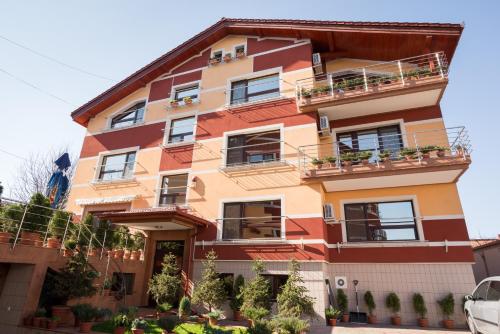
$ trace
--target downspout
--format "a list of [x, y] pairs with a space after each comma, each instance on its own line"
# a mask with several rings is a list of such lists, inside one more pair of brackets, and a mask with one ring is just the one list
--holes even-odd
[[184, 289], [184, 293], [186, 296], [189, 288], [189, 286], [190, 276], [192, 263], [194, 262], [195, 254], [195, 249], [196, 237], [198, 233], [198, 229], [196, 226], [195, 231], [195, 232], [190, 238], [190, 242], [192, 245], [192, 247], [190, 247], [190, 253], [188, 259], [188, 264], [186, 276], [186, 280]]

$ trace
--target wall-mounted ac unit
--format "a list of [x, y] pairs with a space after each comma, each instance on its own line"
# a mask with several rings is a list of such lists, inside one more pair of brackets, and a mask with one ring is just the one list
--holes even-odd
[[313, 54], [312, 55], [312, 60], [314, 73], [317, 75], [317, 74], [321, 74], [323, 73], [323, 69], [321, 59], [320, 53], [315, 53]]
[[330, 203], [325, 203], [323, 209], [324, 215], [324, 219], [334, 219], [334, 212], [333, 205]]
[[329, 116], [323, 115], [319, 117], [320, 133], [323, 137], [324, 136], [330, 135], [330, 125], [328, 117]]
[[335, 279], [335, 285], [336, 289], [347, 289], [347, 278], [344, 276], [336, 276]]

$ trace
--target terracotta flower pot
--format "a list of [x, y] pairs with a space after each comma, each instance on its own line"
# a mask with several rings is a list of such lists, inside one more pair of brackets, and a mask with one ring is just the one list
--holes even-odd
[[391, 324], [396, 326], [400, 326], [401, 324], [401, 320], [400, 316], [392, 316], [391, 319]]
[[343, 161], [342, 164], [346, 167], [351, 167], [352, 165], [352, 161]]
[[362, 161], [362, 165], [367, 166], [369, 164], [369, 160], [365, 159], [363, 160]]
[[210, 326], [216, 326], [218, 322], [218, 320], [214, 318], [209, 318], [209, 322]]
[[56, 329], [58, 324], [58, 321], [56, 320], [49, 319], [47, 322], [47, 329]]
[[48, 238], [47, 241], [46, 247], [56, 249], [60, 247], [60, 243], [58, 238], [50, 237], [52, 238]]
[[332, 318], [328, 319], [328, 325], [331, 326], [336, 326], [337, 322], [337, 319], [335, 318]]
[[443, 326], [447, 329], [453, 329], [454, 327], [454, 321], [450, 319], [445, 319], [447, 320], [443, 320]]
[[34, 317], [32, 322], [32, 326], [35, 327], [40, 328], [41, 326], [42, 321], [43, 317]]
[[118, 249], [120, 250], [114, 250], [114, 258], [117, 259], [122, 259], [124, 255], [124, 250]]
[[64, 257], [71, 257], [73, 255], [74, 251], [70, 249], [64, 249], [63, 254]]
[[32, 245], [39, 245], [41, 242], [41, 237], [40, 233], [34, 232], [21, 231], [20, 237], [21, 239], [19, 244], [28, 245], [34, 246]]
[[345, 323], [349, 322], [349, 314], [343, 314], [342, 317], [342, 322], [347, 322]]
[[113, 329], [113, 334], [124, 334], [126, 330], [126, 328], [124, 327], [117, 327]]
[[139, 260], [140, 258], [140, 252], [138, 251], [132, 251], [130, 257], [131, 260]]
[[441, 158], [445, 156], [445, 151], [438, 151], [437, 150], [436, 155]]
[[371, 324], [376, 324], [377, 322], [377, 317], [374, 315], [368, 315], [368, 323]]
[[131, 251], [129, 250], [125, 250], [124, 252], [123, 259], [125, 260], [129, 260], [131, 256]]
[[241, 312], [237, 310], [234, 310], [233, 313], [233, 320], [236, 321], [241, 321]]
[[132, 330], [133, 334], [144, 334], [144, 330], [142, 329], [134, 329]]
[[418, 321], [418, 326], [421, 327], [425, 328], [429, 326], [429, 322], [427, 318], [419, 318]]
[[115, 252], [114, 250], [108, 250], [107, 253], [108, 257], [114, 258]]
[[11, 238], [12, 238], [12, 233], [6, 232], [0, 232], [0, 243], [9, 243]]
[[90, 322], [80, 322], [79, 328], [79, 332], [84, 333], [89, 333], [91, 331], [92, 323]]
[[426, 160], [430, 159], [430, 153], [423, 153], [422, 156], [422, 158]]

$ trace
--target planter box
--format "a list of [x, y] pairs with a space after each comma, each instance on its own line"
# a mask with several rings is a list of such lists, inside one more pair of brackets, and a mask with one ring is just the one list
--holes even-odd
[[0, 243], [9, 243], [11, 238], [13, 237], [12, 233], [6, 232], [0, 232]]

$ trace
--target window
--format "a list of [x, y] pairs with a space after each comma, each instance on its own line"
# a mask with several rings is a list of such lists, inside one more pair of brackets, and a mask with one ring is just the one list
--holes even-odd
[[487, 300], [490, 301], [500, 301], [500, 281], [491, 281], [487, 292]]
[[244, 54], [245, 52], [245, 47], [244, 45], [240, 45], [235, 47], [235, 55], [237, 56], [239, 54]]
[[226, 166], [232, 166], [246, 164], [253, 164], [280, 160], [280, 153], [281, 147], [279, 130], [275, 130], [273, 131], [261, 132], [257, 133], [237, 135], [228, 137], [228, 145], [226, 161]]
[[397, 158], [399, 156], [399, 152], [403, 146], [400, 129], [398, 125], [389, 126], [365, 130], [355, 131], [337, 134], [337, 137], [340, 153], [370, 151], [373, 153], [371, 160], [374, 161], [377, 159], [377, 153], [385, 150], [390, 151], [393, 158]]
[[489, 281], [485, 281], [487, 282], [483, 282], [480, 286], [479, 285], [476, 289], [473, 294], [474, 301], [475, 300], [486, 300], [486, 293], [487, 295], [488, 286], [490, 282]]
[[133, 293], [133, 289], [135, 278], [135, 274], [133, 273], [123, 273], [113, 272], [111, 284], [111, 291], [128, 295], [132, 295]]
[[252, 79], [237, 81], [232, 83], [231, 90], [231, 104], [235, 104], [256, 101], [280, 96], [279, 85], [279, 74]]
[[182, 174], [178, 175], [174, 175], [164, 176], [162, 180], [162, 185], [161, 187], [159, 204], [160, 206], [169, 205], [184, 205], [186, 202], [186, 194], [188, 179], [188, 174]]
[[273, 200], [271, 201], [248, 202], [226, 203], [224, 205], [223, 234], [222, 239], [250, 239], [277, 238], [281, 237], [281, 200]]
[[216, 50], [213, 54], [212, 58], [215, 59], [216, 59], [220, 62], [222, 59], [223, 55], [223, 51], [221, 50], [217, 51]]
[[195, 122], [195, 116], [189, 117], [176, 119], [171, 121], [168, 142], [169, 144], [189, 141], [193, 141], [193, 137]]
[[111, 123], [111, 128], [120, 128], [130, 126], [138, 123], [143, 121], [144, 112], [145, 108], [145, 102], [140, 102], [123, 112], [119, 115], [112, 118]]
[[184, 98], [189, 97], [193, 100], [198, 98], [199, 90], [199, 88], [197, 84], [192, 86], [180, 88], [176, 88], [175, 91], [175, 100], [178, 101], [182, 101]]
[[131, 152], [127, 153], [105, 156], [102, 161], [102, 165], [100, 167], [98, 181], [108, 181], [118, 179], [124, 179], [131, 178], [133, 174], [134, 163], [135, 163], [136, 152]]
[[262, 275], [269, 281], [271, 288], [271, 298], [274, 302], [277, 298], [277, 296], [281, 291], [282, 287], [287, 283], [288, 277], [287, 275]]
[[347, 236], [348, 241], [356, 242], [363, 241], [383, 241], [406, 240], [418, 240], [418, 235], [414, 215], [413, 205], [411, 201], [402, 201], [400, 202], [366, 203], [352, 204], [346, 204], [344, 207], [346, 224]]

